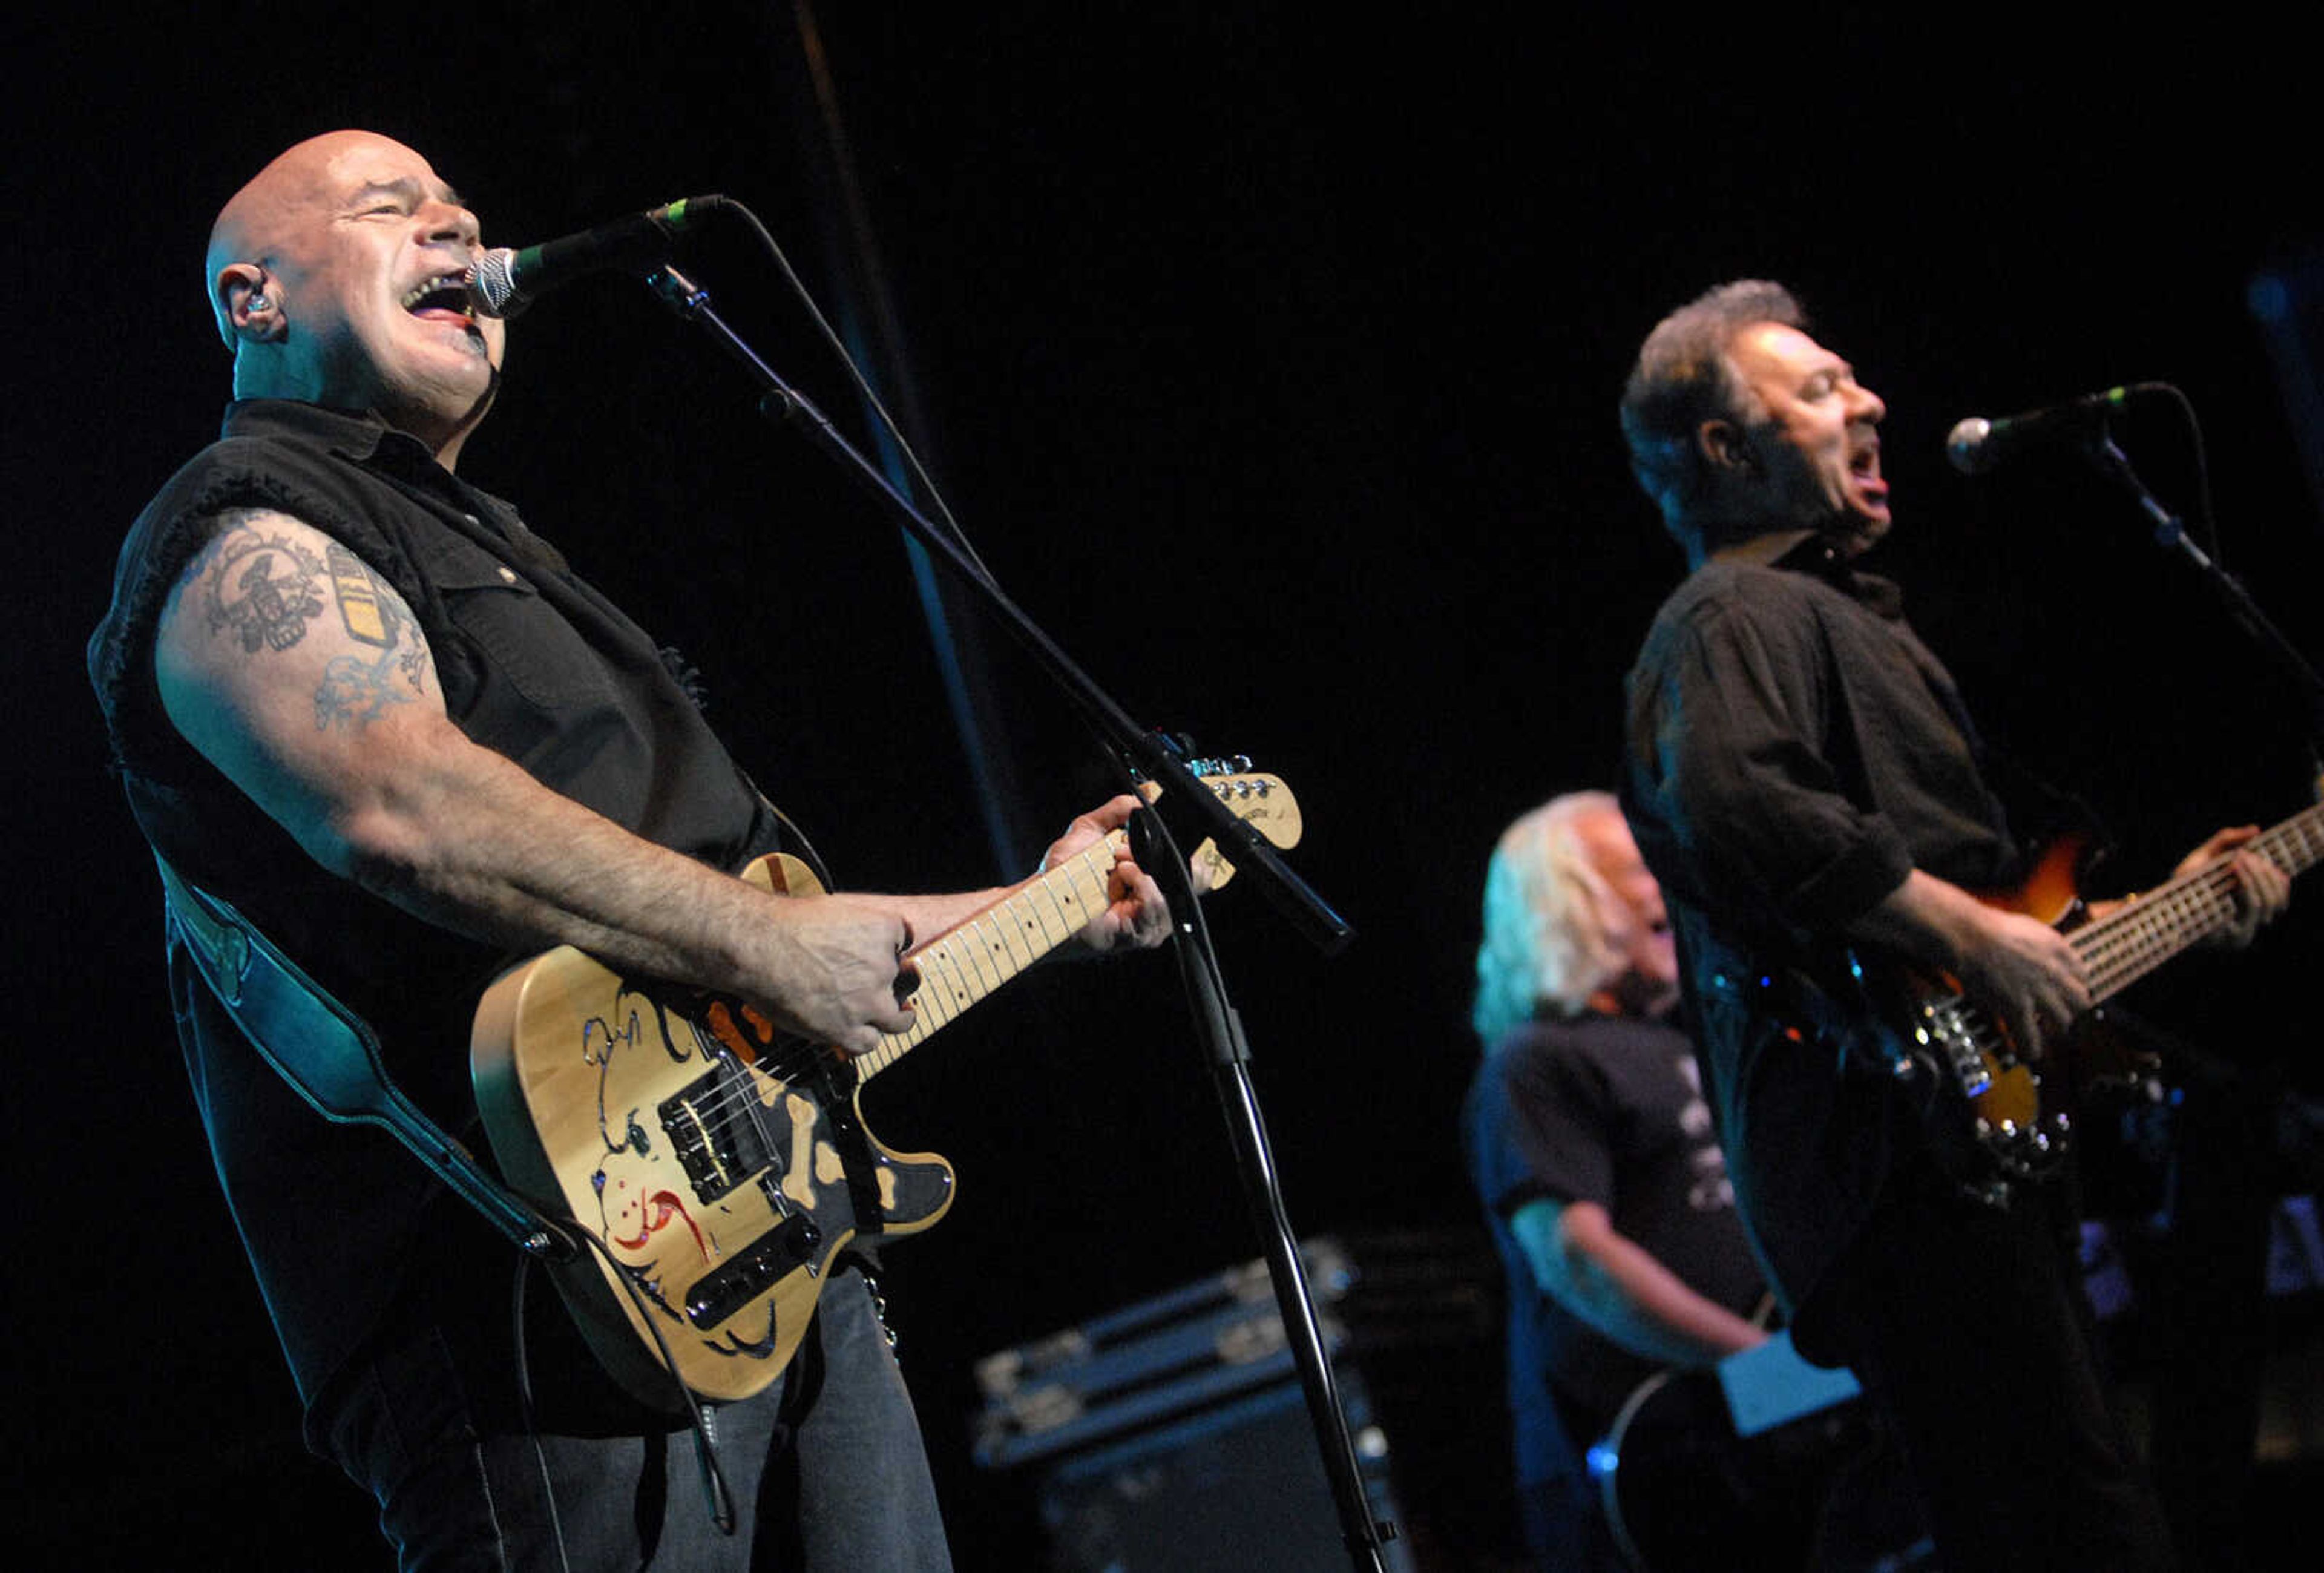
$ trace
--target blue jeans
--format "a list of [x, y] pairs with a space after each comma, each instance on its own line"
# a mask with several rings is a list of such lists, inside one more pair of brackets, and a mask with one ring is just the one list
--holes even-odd
[[397, 1548], [402, 1572], [605, 1573], [645, 1568], [688, 1573], [835, 1573], [839, 1569], [949, 1569], [950, 1560], [916, 1418], [864, 1279], [847, 1269], [826, 1282], [801, 1357], [782, 1380], [752, 1399], [712, 1409], [709, 1423], [736, 1513], [735, 1534], [722, 1536], [709, 1514], [690, 1432], [603, 1437], [520, 1434], [480, 1423], [441, 1337], [431, 1329], [375, 1355], [355, 1377], [331, 1426], [330, 1447], [341, 1467], [380, 1502], [382, 1531]]

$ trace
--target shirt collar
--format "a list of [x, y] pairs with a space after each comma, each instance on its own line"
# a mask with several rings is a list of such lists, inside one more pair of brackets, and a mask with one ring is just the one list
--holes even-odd
[[[1771, 566], [1803, 567], [1804, 563], [1794, 564], [1787, 560], [1793, 551], [1817, 540], [1816, 532], [1811, 529], [1801, 528], [1771, 532], [1751, 537], [1727, 546], [1711, 554], [1711, 560], [1748, 566]], [[1821, 555], [1833, 556], [1826, 547]]]
[[291, 400], [251, 399], [232, 402], [226, 411], [221, 432], [224, 437], [290, 436], [326, 445], [361, 463], [379, 458], [408, 462], [415, 458], [434, 467], [434, 453], [420, 440], [392, 428], [375, 412], [345, 410]]
[[1711, 561], [1744, 566], [1760, 566], [1806, 573], [1825, 581], [1882, 616], [1893, 619], [1902, 615], [1903, 594], [1892, 580], [1859, 570], [1821, 533], [1812, 529], [1792, 529], [1767, 532], [1734, 544], [1711, 554]]
[[519, 550], [538, 553], [546, 565], [562, 572], [566, 565], [560, 553], [525, 527], [512, 505], [442, 467], [427, 443], [390, 425], [374, 412], [357, 412], [288, 400], [255, 399], [232, 402], [226, 411], [222, 434], [228, 438], [292, 440], [325, 449], [432, 505], [484, 523], [504, 540], [522, 543]]

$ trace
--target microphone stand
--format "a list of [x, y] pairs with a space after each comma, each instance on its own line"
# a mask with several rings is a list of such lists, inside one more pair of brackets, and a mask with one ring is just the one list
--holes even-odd
[[[744, 367], [761, 391], [759, 408], [769, 420], [792, 427], [861, 486], [889, 515], [990, 609], [1121, 760], [1165, 789], [1182, 811], [1191, 812], [1239, 872], [1246, 872], [1292, 927], [1325, 955], [1336, 954], [1352, 937], [1352, 929], [1283, 863], [1254, 826], [1232, 814], [1189, 768], [1174, 742], [1136, 723], [945, 534], [940, 532], [836, 430], [820, 409], [788, 384], [712, 308], [708, 294], [673, 267], [663, 266], [645, 282], [674, 314], [703, 329]], [[1166, 893], [1174, 919], [1176, 954], [1198, 1037], [1222, 1104], [1247, 1202], [1264, 1241], [1272, 1285], [1302, 1384], [1347, 1548], [1357, 1569], [1382, 1570], [1381, 1547], [1396, 1531], [1372, 1518], [1302, 1261], [1280, 1193], [1263, 1118], [1249, 1071], [1249, 1050], [1185, 867], [1158, 817], [1149, 813], [1132, 818], [1133, 847]], [[1145, 849], [1158, 845], [1165, 855], [1149, 860]]]
[[2291, 680], [2309, 705], [2311, 741], [2324, 737], [2324, 680], [2254, 601], [2238, 579], [2211, 559], [2187, 533], [2182, 519], [2163, 506], [2146, 488], [2104, 424], [2080, 447], [2086, 458], [2102, 475], [2122, 486], [2151, 525], [2154, 543], [2167, 551], [2174, 549], [2194, 567], [2248, 635]]

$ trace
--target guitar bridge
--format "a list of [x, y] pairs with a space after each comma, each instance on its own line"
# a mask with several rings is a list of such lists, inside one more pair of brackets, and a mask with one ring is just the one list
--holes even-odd
[[1947, 994], [1923, 1001], [1915, 1035], [1921, 1042], [1941, 1055], [1963, 1096], [1974, 1099], [1988, 1091], [1992, 1084], [1992, 1056], [2001, 1051], [1998, 1044], [1987, 1041], [1982, 1022], [1969, 1012], [1962, 997]]

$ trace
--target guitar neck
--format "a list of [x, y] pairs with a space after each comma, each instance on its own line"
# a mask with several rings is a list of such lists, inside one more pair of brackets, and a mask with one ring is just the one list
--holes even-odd
[[859, 1079], [876, 1075], [1074, 935], [1108, 907], [1109, 875], [1127, 837], [1117, 829], [1074, 856], [1021, 885], [996, 903], [913, 950], [908, 958], [919, 974], [919, 985], [912, 999], [916, 1020], [911, 1029], [883, 1036], [877, 1047], [852, 1061]]
[[[2069, 939], [2088, 969], [2094, 1001], [2104, 1001], [2191, 946], [2229, 926], [2236, 913], [2233, 874], [2222, 863], [2180, 878], [2146, 893], [2121, 910], [2076, 930]], [[2319, 804], [2265, 831], [2248, 847], [2295, 876], [2324, 857], [2324, 804]]]

